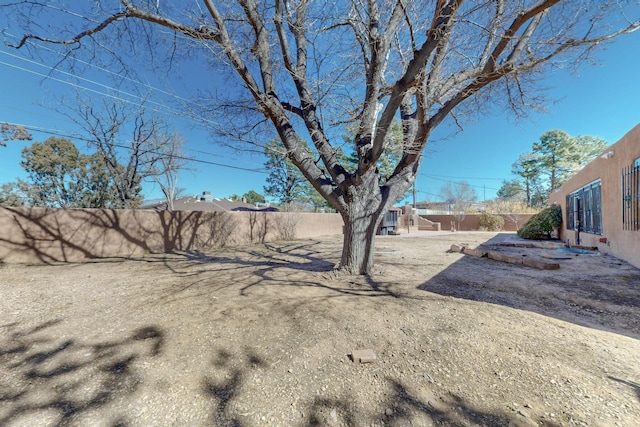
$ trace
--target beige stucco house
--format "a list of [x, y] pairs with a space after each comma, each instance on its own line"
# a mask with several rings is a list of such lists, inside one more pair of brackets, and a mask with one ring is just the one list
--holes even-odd
[[563, 221], [560, 231], [560, 238], [574, 245], [597, 247], [599, 251], [610, 254], [626, 261], [640, 268], [640, 123], [610, 147], [576, 174], [551, 195], [550, 202], [561, 206], [563, 214]]

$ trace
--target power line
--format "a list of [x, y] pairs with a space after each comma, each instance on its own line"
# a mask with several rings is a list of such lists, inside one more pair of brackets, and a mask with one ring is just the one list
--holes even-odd
[[[206, 155], [214, 157], [218, 157], [218, 155], [207, 151], [199, 150], [191, 148], [187, 148], [187, 150], [193, 153], [197, 153]], [[258, 163], [250, 161], [243, 159], [242, 161], [246, 164], [253, 164], [258, 165], [258, 164], [262, 166], [265, 164], [261, 163]], [[231, 160], [235, 160], [235, 158], [228, 158]], [[245, 150], [248, 151], [250, 150]]]
[[435, 177], [449, 178], [458, 179], [468, 179], [487, 180], [494, 180], [501, 181], [505, 179], [503, 178], [498, 178], [478, 177], [458, 177], [454, 176], [438, 175], [433, 174], [428, 176]]
[[[120, 94], [119, 96], [103, 92], [69, 81], [13, 64], [1, 61], [0, 64], [25, 72], [71, 86], [77, 89], [94, 93], [126, 103], [136, 105], [132, 100], [123, 98], [122, 95], [130, 97], [139, 101], [146, 101], [142, 96], [120, 90], [94, 80], [83, 77], [0, 49], [0, 53], [13, 58], [56, 72], [105, 89], [114, 90]], [[143, 86], [156, 92], [162, 93], [182, 102], [191, 102], [176, 94], [155, 87], [149, 84], [131, 78], [127, 76], [121, 76], [111, 71], [82, 60], [76, 59], [80, 63], [106, 73], [123, 78], [137, 85]], [[176, 156], [176, 158], [206, 164], [256, 173], [269, 174], [266, 171], [214, 162], [186, 156]], [[67, 132], [27, 125], [20, 125], [28, 129], [47, 134], [87, 141], [91, 141], [74, 132]], [[168, 113], [181, 116], [190, 120], [195, 117], [183, 113], [156, 101], [147, 101], [165, 110], [164, 113]], [[37, 46], [58, 55], [63, 56], [61, 52], [45, 46]], [[217, 156], [212, 153], [190, 149], [193, 151], [213, 156]], [[129, 148], [114, 143], [114, 147]], [[6, 33], [6, 35], [16, 38], [14, 34]], [[201, 117], [200, 120], [211, 121]], [[156, 108], [151, 110], [160, 113]]]
[[[66, 132], [34, 126], [14, 123], [10, 123], [4, 122], [10, 125], [19, 126], [29, 130], [46, 134], [58, 136], [66, 138], [71, 138], [88, 142], [94, 142], [92, 140], [73, 132]], [[264, 174], [268, 174], [268, 171], [262, 170], [254, 169], [231, 165], [185, 156], [174, 155], [173, 157], [177, 159], [200, 163], [222, 167], [232, 169], [240, 170], [248, 172]], [[114, 147], [125, 149], [131, 148], [125, 145], [119, 144], [113, 144]], [[162, 154], [157, 151], [150, 151], [150, 153], [157, 154]], [[212, 153], [205, 153], [214, 156]]]
[[[12, 64], [0, 60], [0, 65], [4, 65], [9, 67], [45, 78], [74, 87], [74, 88], [93, 93], [117, 100], [132, 105], [139, 105], [139, 101], [138, 103], [122, 97], [107, 93], [65, 80]], [[182, 113], [156, 101], [148, 101], [149, 103], [157, 105], [169, 111], [161, 111], [157, 109], [150, 109], [153, 111], [159, 113], [183, 115]], [[63, 71], [57, 70], [59, 72], [102, 87], [110, 89], [110, 87], [104, 84], [71, 74]], [[140, 101], [143, 101], [143, 97], [118, 90], [118, 92], [122, 93]], [[0, 53], [5, 53], [4, 51], [0, 51]], [[50, 69], [54, 70], [51, 66]]]
[[[74, 58], [73, 61], [107, 74], [109, 74], [118, 78], [126, 80], [137, 85], [143, 86], [155, 92], [159, 92], [174, 98], [183, 102], [187, 102], [188, 100], [174, 93], [166, 91], [139, 80], [134, 79], [126, 75], [122, 75], [108, 69], [100, 67], [93, 63], [85, 61], [79, 58]], [[27, 41], [27, 43], [40, 49], [48, 51], [62, 57], [66, 57], [66, 55], [44, 44], [40, 45]], [[18, 40], [21, 38], [11, 33], [4, 32], [4, 34], [14, 38], [14, 39]], [[44, 64], [35, 62], [35, 63], [51, 70], [54, 68]], [[27, 60], [27, 59], [18, 55], [14, 56], [20, 59]], [[58, 68], [56, 71], [60, 71]]]
[[[194, 115], [186, 114], [163, 103], [147, 99], [143, 96], [121, 90], [106, 84], [59, 69], [15, 54], [0, 50], [0, 53], [49, 70], [77, 79], [96, 86], [114, 91], [120, 94], [119, 96], [87, 87], [77, 83], [55, 77], [50, 74], [46, 74], [0, 60], [0, 64], [25, 72], [68, 85], [80, 90], [93, 93], [125, 103], [133, 105], [139, 105], [145, 103], [155, 105], [165, 111], [155, 108], [151, 109], [153, 112], [180, 116], [188, 120], [194, 120]], [[128, 77], [123, 77], [113, 72], [78, 59], [77, 61], [93, 68], [125, 79], [134, 84], [146, 87], [154, 92], [159, 92], [175, 99], [180, 102], [187, 103], [191, 103], [194, 108], [206, 109], [201, 105], [195, 104], [191, 101], [174, 93], [169, 92]], [[199, 116], [197, 119], [206, 123], [214, 123], [209, 119]], [[138, 101], [137, 102], [124, 98], [123, 94]], [[59, 54], [56, 50], [48, 49], [49, 50]]]
[[[452, 183], [454, 184], [457, 182], [438, 178], [433, 175], [420, 174], [421, 176], [432, 179], [448, 183]], [[481, 185], [476, 185], [468, 184], [469, 186], [479, 188], [493, 190], [497, 191], [500, 189], [489, 187], [488, 187]], [[455, 177], [450, 177], [453, 178], [457, 178]], [[477, 178], [480, 179], [482, 178]]]
[[[184, 112], [176, 110], [164, 104], [146, 99], [142, 96], [127, 92], [85, 77], [56, 68], [50, 66], [0, 49], [0, 53], [16, 59], [24, 61], [34, 65], [42, 67], [52, 72], [54, 71], [62, 74], [97, 86], [103, 88], [115, 91], [123, 95], [145, 102], [156, 105], [168, 111], [162, 112], [156, 109], [152, 109], [152, 111], [163, 113], [169, 112], [173, 115], [177, 115], [191, 121], [196, 120], [211, 124], [213, 121], [196, 114], [185, 114]], [[110, 70], [98, 66], [74, 57], [74, 61], [95, 69], [129, 81], [133, 84], [143, 86], [153, 91], [154, 93], [159, 92], [175, 99], [180, 102], [189, 103], [195, 108], [205, 109], [206, 108], [174, 93], [163, 90], [151, 85], [127, 76], [122, 76]], [[105, 93], [79, 84], [54, 77], [50, 74], [45, 74], [13, 64], [0, 61], [0, 64], [25, 72], [36, 75], [69, 85], [78, 89], [91, 92], [126, 103], [136, 105], [136, 103], [128, 99], [108, 93]], [[38, 45], [38, 49], [46, 50], [63, 57], [65, 55], [59, 51], [43, 45]], [[18, 37], [9, 33], [4, 34], [17, 39]], [[211, 153], [200, 151], [201, 153], [216, 156]], [[189, 151], [196, 152], [200, 152], [197, 150], [190, 149]]]
[[437, 198], [441, 197], [440, 196], [436, 194], [422, 190], [418, 189], [415, 191], [418, 193], [426, 194], [425, 195]]
[[[91, 92], [123, 102], [128, 104], [137, 105], [137, 103], [125, 98], [94, 89], [69, 81], [13, 64], [2, 61], [0, 61], [0, 65], [4, 65], [15, 69], [68, 85], [81, 90]], [[25, 58], [2, 50], [0, 50], [0, 53], [52, 71], [107, 89], [113, 89], [112, 87], [96, 81]], [[88, 141], [90, 141], [78, 134], [73, 132], [66, 132], [27, 125], [22, 125], [26, 128], [48, 134]], [[259, 173], [268, 173], [264, 171], [207, 161], [190, 157], [184, 157], [184, 159], [201, 163]], [[187, 101], [186, 99], [155, 87], [127, 77], [126, 79], [134, 83], [142, 85], [157, 92], [160, 92], [170, 96], [180, 101]], [[194, 118], [163, 104], [153, 101], [146, 101], [167, 110], [163, 112], [181, 116], [190, 119]], [[119, 93], [143, 102], [144, 97], [118, 89], [114, 89]], [[95, 66], [80, 60], [80, 62], [103, 71], [113, 74], [113, 72]], [[190, 149], [192, 151], [213, 156], [217, 156], [215, 154], [203, 151]], [[55, 53], [60, 53], [52, 49], [46, 49]], [[152, 109], [152, 111], [161, 112], [157, 109]], [[209, 121], [201, 117], [200, 120]]]

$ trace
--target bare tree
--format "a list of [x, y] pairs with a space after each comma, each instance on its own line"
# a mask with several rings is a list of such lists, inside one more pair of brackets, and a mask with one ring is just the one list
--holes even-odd
[[[116, 65], [135, 70], [127, 61], [140, 60], [145, 49], [158, 55], [164, 47], [173, 61], [188, 49], [189, 58], [206, 57], [215, 73], [232, 70], [245, 90], [241, 93], [218, 86], [220, 107], [226, 106], [226, 129], [240, 140], [251, 141], [250, 133], [242, 125], [256, 129], [261, 123], [269, 123], [279, 136], [289, 158], [313, 186], [342, 216], [345, 224], [341, 268], [350, 273], [369, 273], [373, 265], [374, 234], [385, 212], [412, 186], [418, 172], [422, 153], [433, 132], [448, 116], [455, 120], [501, 104], [522, 115], [540, 99], [528, 96], [539, 75], [558, 59], [576, 61], [584, 60], [593, 46], [637, 29], [640, 21], [627, 19], [624, 13], [634, 8], [632, 2], [616, 0], [518, 0], [439, 0], [430, 2], [403, 0], [336, 1], [330, 0], [203, 1], [151, 2], [147, 0], [104, 0], [53, 9], [50, 1], [16, 0], [7, 7], [13, 22], [25, 25], [24, 36], [13, 46], [31, 48], [41, 43], [54, 43], [66, 48], [69, 60], [85, 52], [100, 60], [101, 52], [116, 53], [123, 40], [137, 55], [119, 55]], [[390, 177], [383, 181], [375, 165], [387, 148], [386, 137], [394, 118], [400, 118], [403, 130], [403, 152]], [[359, 163], [353, 172], [346, 168], [337, 156], [340, 130], [355, 121], [358, 129], [352, 141]], [[300, 142], [302, 138], [312, 147], [311, 153]]]
[[524, 199], [512, 198], [498, 198], [487, 203], [487, 211], [495, 214], [499, 214], [505, 218], [505, 219], [514, 224], [516, 230], [519, 229], [519, 225], [523, 218], [529, 218], [531, 214], [539, 213], [540, 209], [530, 207]]
[[477, 194], [474, 188], [466, 182], [462, 181], [460, 182], [447, 182], [440, 190], [440, 197], [449, 204], [450, 211], [457, 223], [457, 228], [460, 229], [461, 222], [465, 219], [467, 211], [468, 211], [477, 199]]
[[125, 104], [117, 101], [106, 101], [101, 105], [93, 105], [78, 97], [75, 105], [66, 115], [79, 125], [83, 130], [89, 145], [96, 150], [110, 173], [119, 204], [114, 207], [121, 208], [137, 208], [142, 202], [142, 181], [146, 178], [158, 178], [168, 170], [161, 164], [164, 162], [175, 171], [179, 165], [175, 156], [179, 153], [180, 143], [165, 132], [165, 125], [158, 119], [147, 114], [143, 104], [133, 110]]
[[152, 143], [153, 151], [147, 151], [145, 162], [150, 165], [146, 173], [147, 177], [157, 184], [160, 188], [167, 201], [167, 208], [170, 212], [174, 210], [174, 202], [178, 196], [180, 189], [178, 183], [179, 172], [186, 168], [186, 160], [183, 154], [182, 149], [185, 144], [184, 138], [179, 133], [175, 132], [172, 134], [159, 134], [154, 137]]

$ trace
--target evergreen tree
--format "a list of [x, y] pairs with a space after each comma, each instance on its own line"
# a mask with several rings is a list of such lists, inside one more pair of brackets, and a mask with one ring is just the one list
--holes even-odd
[[[97, 152], [90, 155], [82, 154], [70, 139], [52, 137], [42, 142], [37, 142], [23, 149], [21, 165], [28, 174], [29, 179], [25, 181], [20, 180], [3, 188], [0, 200], [4, 205], [13, 205], [20, 204], [34, 206], [70, 208], [119, 208], [123, 207], [115, 187], [113, 177], [101, 153]], [[134, 197], [141, 198], [141, 188], [138, 184]]]
[[280, 204], [288, 205], [296, 201], [300, 201], [309, 189], [305, 184], [307, 181], [299, 169], [295, 167], [291, 161], [286, 155], [286, 151], [278, 138], [269, 142], [265, 147], [265, 155], [268, 157], [264, 167], [270, 172], [266, 179], [267, 184], [263, 188], [265, 195], [277, 199]]
[[255, 205], [259, 203], [263, 203], [266, 201], [265, 200], [264, 196], [260, 194], [253, 190], [249, 191], [243, 195], [244, 201], [245, 199], [247, 203]]

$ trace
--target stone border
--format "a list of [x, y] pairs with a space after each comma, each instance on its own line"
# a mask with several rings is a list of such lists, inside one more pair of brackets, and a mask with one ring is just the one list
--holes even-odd
[[552, 270], [559, 269], [560, 267], [559, 263], [547, 261], [536, 257], [529, 257], [526, 255], [522, 255], [508, 254], [495, 251], [486, 250], [479, 248], [471, 248], [466, 244], [463, 243], [459, 244], [452, 244], [449, 252], [455, 252], [480, 258], [487, 258], [511, 264], [520, 264], [544, 270]]

